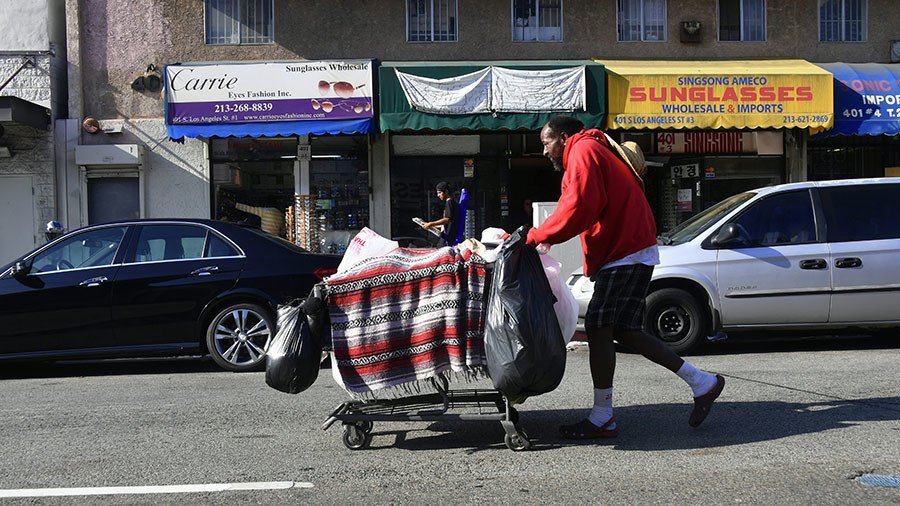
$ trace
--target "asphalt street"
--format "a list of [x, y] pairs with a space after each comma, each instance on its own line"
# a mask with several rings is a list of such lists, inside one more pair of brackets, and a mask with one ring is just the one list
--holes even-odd
[[332, 409], [347, 398], [324, 368], [312, 389], [292, 397], [267, 387], [262, 373], [237, 374], [221, 372], [207, 359], [127, 360], [2, 367], [0, 371], [0, 491], [70, 487], [122, 487], [293, 481], [296, 485], [286, 489], [65, 497], [0, 499], [1, 504], [278, 504], [304, 502], [312, 504], [735, 504], [900, 504], [900, 488], [867, 486], [854, 479], [863, 474], [900, 476], [900, 389], [898, 383], [900, 340], [880, 338], [820, 338], [786, 342], [717, 343], [687, 358], [699, 367], [725, 375], [727, 387], [705, 424], [694, 430], [686, 424], [691, 407], [691, 390], [673, 374], [633, 354], [619, 353], [615, 401], [621, 436], [606, 442], [570, 442], [557, 437], [557, 425], [582, 418], [592, 399], [586, 349], [569, 352], [565, 380], [555, 392], [529, 399], [520, 407], [521, 424], [535, 442], [531, 452], [508, 451], [499, 422], [434, 422], [376, 423], [371, 449], [352, 451], [342, 446], [340, 425], [323, 432], [321, 424]]

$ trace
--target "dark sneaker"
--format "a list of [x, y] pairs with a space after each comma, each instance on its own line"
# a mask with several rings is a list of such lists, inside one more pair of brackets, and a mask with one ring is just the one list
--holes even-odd
[[714, 401], [719, 397], [723, 390], [725, 382], [724, 378], [717, 374], [716, 377], [716, 383], [712, 389], [705, 394], [694, 398], [694, 407], [689, 419], [689, 425], [692, 427], [698, 427], [704, 421], [708, 414]]
[[602, 425], [598, 427], [589, 420], [585, 419], [575, 424], [560, 426], [560, 433], [564, 439], [584, 439], [613, 438], [619, 434], [619, 427], [611, 428], [609, 427], [615, 423], [615, 416]]

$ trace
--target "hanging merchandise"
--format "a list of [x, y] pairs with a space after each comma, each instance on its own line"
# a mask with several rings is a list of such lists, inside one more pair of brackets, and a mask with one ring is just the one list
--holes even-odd
[[560, 384], [565, 370], [566, 350], [559, 322], [554, 311], [555, 298], [535, 248], [525, 244], [526, 227], [521, 227], [506, 240], [495, 263], [488, 305], [485, 332], [485, 350], [488, 370], [495, 387], [517, 403], [527, 397], [552, 391]]

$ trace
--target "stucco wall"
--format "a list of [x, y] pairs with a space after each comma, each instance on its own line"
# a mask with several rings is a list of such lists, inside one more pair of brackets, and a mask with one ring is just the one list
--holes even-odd
[[210, 213], [209, 182], [206, 144], [202, 140], [188, 139], [183, 143], [168, 141], [163, 118], [151, 119], [137, 119], [118, 121], [102, 121], [103, 126], [115, 124], [122, 126], [122, 133], [86, 135], [82, 137], [82, 144], [144, 144], [148, 156], [144, 174], [146, 217], [153, 218], [185, 217], [190, 218], [208, 218]]
[[48, 0], [3, 0], [0, 4], [0, 20], [5, 20], [0, 31], [0, 51], [47, 51], [49, 47], [48, 11], [49, 7]]
[[[333, 0], [329, 2], [311, 2], [307, 0], [275, 0], [275, 45], [209, 46], [204, 44], [203, 0], [146, 0], [139, 9], [123, 9], [114, 0], [83, 0], [83, 36], [85, 113], [105, 117], [153, 117], [163, 115], [161, 97], [130, 90], [130, 82], [151, 63], [160, 66], [173, 62], [248, 60], [371, 58], [386, 60], [544, 59], [620, 58], [635, 59], [694, 59], [801, 58], [813, 61], [888, 62], [890, 40], [900, 38], [900, 11], [895, 0], [869, 0], [868, 42], [862, 43], [818, 43], [817, 0], [767, 0], [767, 42], [717, 42], [716, 37], [716, 0], [668, 0], [668, 41], [656, 43], [616, 42], [616, 3], [612, 0], [564, 0], [564, 43], [512, 42], [510, 1], [459, 0], [459, 42], [447, 43], [409, 43], [405, 41], [405, 0]], [[702, 43], [681, 43], [679, 37], [680, 21], [701, 20]]]

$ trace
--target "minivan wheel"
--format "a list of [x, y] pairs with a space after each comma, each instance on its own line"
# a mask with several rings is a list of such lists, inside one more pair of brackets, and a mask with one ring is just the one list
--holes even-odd
[[219, 366], [227, 370], [240, 372], [258, 370], [265, 364], [265, 351], [275, 334], [276, 322], [271, 312], [263, 307], [252, 303], [239, 303], [224, 308], [217, 312], [207, 327], [206, 342], [211, 357]]
[[675, 288], [664, 288], [651, 293], [646, 297], [645, 331], [661, 340], [671, 349], [677, 353], [684, 353], [699, 344], [705, 325], [705, 319], [700, 305], [694, 296], [683, 290]]

